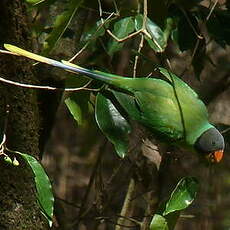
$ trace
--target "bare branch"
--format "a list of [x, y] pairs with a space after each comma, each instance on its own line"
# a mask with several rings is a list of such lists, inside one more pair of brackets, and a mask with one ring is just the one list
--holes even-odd
[[211, 8], [209, 13], [207, 17], [206, 18], [206, 23], [208, 21], [216, 6], [218, 2], [218, 0], [216, 0], [212, 7]]
[[[136, 54], [135, 59], [133, 70], [133, 78], [137, 77], [136, 76], [136, 71], [139, 58], [139, 55], [137, 55]], [[142, 33], [141, 38], [141, 39], [138, 50], [138, 53], [140, 53], [143, 47], [144, 41], [144, 36]]]
[[0, 82], [3, 82], [12, 85], [20, 87], [34, 89], [38, 89], [54, 91], [60, 91], [71, 92], [83, 90], [95, 91], [99, 91], [101, 89], [95, 89], [87, 88], [92, 81], [93, 80], [88, 81], [84, 86], [76, 88], [61, 88], [49, 86], [36, 85], [23, 83], [17, 82], [0, 77]]

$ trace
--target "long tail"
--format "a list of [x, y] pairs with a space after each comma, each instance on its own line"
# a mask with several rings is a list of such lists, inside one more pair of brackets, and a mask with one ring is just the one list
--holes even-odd
[[[120, 80], [124, 80], [124, 78], [118, 75], [112, 74], [107, 73], [95, 70], [90, 70], [71, 63], [67, 61], [63, 61], [61, 62], [35, 54], [31, 52], [25, 50], [13, 45], [9, 44], [4, 44], [4, 46], [7, 50], [20, 56], [22, 56], [44, 63], [60, 68], [64, 69], [71, 72], [85, 75], [93, 79], [102, 81], [108, 84], [123, 88], [122, 87], [122, 81]], [[125, 78], [125, 79], [129, 79], [130, 78]]]

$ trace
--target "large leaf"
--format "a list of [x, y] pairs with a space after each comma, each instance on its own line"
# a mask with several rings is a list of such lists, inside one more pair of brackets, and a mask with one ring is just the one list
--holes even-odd
[[75, 14], [77, 10], [83, 1], [84, 0], [70, 0], [68, 3], [67, 8], [63, 13], [57, 16], [54, 23], [52, 32], [49, 34], [44, 44], [42, 54], [45, 55], [47, 54], [51, 51], [62, 36], [65, 31], [69, 25]]
[[168, 226], [167, 221], [164, 217], [158, 214], [155, 214], [152, 219], [150, 226], [150, 230], [169, 230]]
[[53, 195], [50, 181], [45, 171], [41, 165], [34, 157], [30, 155], [17, 152], [18, 153], [22, 156], [22, 157], [28, 164], [31, 168], [35, 176], [35, 182], [36, 186], [38, 203], [39, 203], [42, 212], [44, 216], [45, 216], [49, 223], [50, 227], [52, 226], [52, 222], [54, 205], [54, 199]]
[[189, 206], [193, 201], [195, 199], [198, 188], [198, 183], [195, 177], [186, 177], [181, 179], [178, 183], [176, 187], [171, 194], [171, 195], [168, 201], [163, 202], [158, 209], [156, 214], [153, 217], [150, 226], [150, 230], [173, 230], [180, 215], [180, 211], [181, 211]]
[[[151, 36], [151, 40], [148, 36], [144, 36], [147, 41], [150, 47], [156, 52], [163, 52], [165, 49], [167, 45], [167, 43], [168, 29], [166, 33], [164, 33], [160, 27], [148, 18], [147, 17], [146, 24], [146, 29], [150, 36]], [[143, 25], [143, 15], [140, 14], [135, 17], [135, 27], [137, 31], [141, 29]]]
[[[134, 31], [135, 27], [134, 22], [132, 17], [127, 17], [118, 21], [114, 24], [114, 28], [112, 32], [115, 36], [121, 39], [127, 36]], [[108, 45], [108, 53], [111, 55], [122, 48], [124, 44], [124, 42], [117, 42], [116, 40], [112, 39], [112, 40]]]
[[117, 153], [120, 157], [124, 157], [127, 153], [128, 147], [128, 134], [130, 133], [131, 129], [129, 124], [126, 120], [120, 113], [109, 99], [99, 93], [97, 96], [96, 101], [96, 105], [95, 114], [97, 123], [99, 127], [106, 136], [113, 144]]
[[199, 186], [197, 179], [193, 177], [186, 177], [181, 179], [174, 190], [171, 194], [169, 201], [166, 204], [165, 210], [164, 210], [163, 214], [164, 216], [176, 211], [182, 210], [186, 208], [192, 203], [196, 196], [198, 189], [198, 184]]

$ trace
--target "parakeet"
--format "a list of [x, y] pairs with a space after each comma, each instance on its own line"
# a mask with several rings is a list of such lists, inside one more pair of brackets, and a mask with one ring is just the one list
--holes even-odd
[[71, 63], [66, 61], [61, 62], [35, 54], [9, 44], [4, 44], [5, 48], [11, 52], [37, 61], [61, 68], [74, 73], [79, 73], [96, 80], [101, 81], [108, 85], [118, 102], [126, 112], [130, 118], [139, 122], [153, 132], [159, 138], [177, 145], [186, 147], [197, 152], [200, 156], [204, 156], [209, 162], [218, 162], [223, 158], [224, 144], [224, 139], [220, 132], [208, 121], [208, 112], [203, 102], [199, 99], [197, 94], [184, 82], [174, 74], [163, 68], [159, 68], [160, 73], [164, 76], [164, 79], [152, 78], [134, 78], [124, 77], [95, 70], [90, 70]]

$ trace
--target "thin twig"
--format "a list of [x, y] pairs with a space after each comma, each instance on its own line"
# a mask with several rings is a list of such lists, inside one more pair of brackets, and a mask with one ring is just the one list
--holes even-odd
[[148, 9], [147, 11], [148, 8], [147, 5], [147, 0], [144, 0], [144, 3], [143, 12], [144, 10], [143, 15], [143, 25], [142, 26], [143, 30], [146, 30], [147, 14]]
[[6, 140], [6, 136], [4, 132], [2, 142], [0, 144], [0, 155], [4, 155], [5, 145]]
[[109, 35], [118, 42], [120, 43], [128, 40], [134, 37], [143, 32], [143, 29], [137, 30], [139, 31], [134, 32], [123, 38], [119, 38], [115, 35], [108, 29], [106, 30]]
[[202, 40], [203, 38], [203, 36], [199, 34], [198, 33], [193, 25], [190, 20], [185, 10], [181, 7], [180, 8], [180, 9], [184, 15], [188, 23], [197, 37], [198, 39]]
[[120, 171], [126, 162], [127, 161], [122, 160], [118, 165], [113, 171], [111, 176], [110, 177], [107, 181], [105, 185], [105, 188], [103, 189], [108, 190], [110, 186], [111, 186], [114, 181], [114, 180], [117, 176]]
[[120, 16], [118, 8], [116, 1], [117, 0], [113, 0], [114, 7], [117, 15]]
[[[142, 224], [141, 223], [141, 222], [131, 217], [124, 216], [118, 215], [117, 216], [117, 217], [125, 219], [125, 220], [129, 220], [129, 221], [134, 223], [138, 225]], [[133, 200], [133, 199], [132, 198], [132, 200]]]
[[[144, 7], [143, 18], [143, 22], [141, 31], [143, 31], [147, 32], [146, 28], [147, 16], [147, 0], [144, 0], [144, 5], [143, 9]], [[136, 76], [136, 71], [139, 58], [139, 55], [137, 55], [136, 54], [135, 59], [133, 70], [133, 78], [137, 77]], [[140, 53], [143, 47], [144, 43], [144, 33], [142, 33], [141, 36], [141, 38], [138, 49], [138, 53]]]
[[222, 134], [226, 133], [230, 131], [230, 127], [228, 128], [227, 128], [222, 131], [221, 130], [221, 134]]
[[[193, 61], [200, 44], [200, 41], [201, 39], [193, 26], [190, 21], [186, 13], [182, 7], [181, 10], [184, 14], [187, 20], [197, 37], [197, 39], [194, 49], [192, 53], [191, 60], [189, 64], [183, 71], [181, 74], [182, 75], [184, 75], [187, 70], [192, 63]], [[216, 0], [214, 4], [212, 6], [204, 22], [204, 26], [210, 18], [210, 17], [214, 10], [218, 2], [218, 0]], [[208, 45], [207, 41], [206, 43], [206, 47]]]
[[4, 121], [3, 129], [1, 130], [2, 140], [0, 144], [0, 155], [4, 155], [4, 151], [6, 146], [5, 147], [6, 138], [6, 134], [8, 122], [9, 114], [9, 107], [10, 107], [7, 103], [6, 106], [6, 113]]
[[[131, 178], [130, 181], [126, 195], [121, 212], [120, 216], [124, 217], [128, 217], [127, 216], [129, 213], [132, 200], [132, 197], [135, 191], [135, 182], [133, 178]], [[117, 225], [115, 229], [116, 230], [122, 230], [121, 225], [125, 224], [124, 223], [124, 219], [123, 221], [121, 218], [118, 218]]]
[[86, 189], [86, 191], [82, 200], [80, 209], [78, 215], [77, 221], [73, 223], [71, 227], [74, 228], [74, 227], [78, 228], [78, 226], [81, 220], [86, 214], [88, 212], [88, 208], [86, 211], [84, 210], [92, 187], [96, 176], [96, 173], [100, 164], [102, 157], [104, 153], [104, 149], [106, 145], [106, 141], [103, 141], [103, 142], [100, 148], [99, 149], [98, 154], [94, 167], [92, 171], [88, 185]]
[[115, 13], [114, 12], [112, 13], [104, 20], [103, 19], [103, 23], [100, 24], [93, 35], [92, 36], [92, 37], [79, 51], [70, 59], [67, 61], [71, 62], [78, 56], [87, 48], [91, 41], [95, 39], [97, 33], [112, 17], [113, 16], [115, 15], [117, 17]]
[[[152, 39], [151, 35], [150, 35], [146, 29], [147, 15], [147, 0], [144, 0], [144, 4], [143, 21], [142, 27], [141, 29], [130, 34], [123, 38], [119, 38], [115, 35], [108, 29], [106, 29], [106, 32], [115, 40], [120, 43], [130, 39], [136, 36], [141, 33], [145, 35], [149, 38]], [[102, 12], [101, 4], [100, 0], [98, 0], [100, 16], [103, 23]], [[156, 45], [158, 45], [157, 43]]]
[[99, 0], [98, 1], [99, 15], [101, 19], [101, 20], [103, 24], [102, 11], [103, 13], [102, 8], [101, 1]]
[[[98, 10], [85, 6], [81, 6], [82, 9], [86, 9], [86, 10], [94, 12], [98, 12]], [[103, 11], [103, 14], [110, 15], [111, 13], [112, 12]], [[116, 15], [116, 12], [115, 15], [117, 16], [118, 16], [120, 15]]]
[[166, 62], [170, 70], [171, 71], [172, 71], [172, 67], [170, 62], [168, 58], [166, 58]]
[[[133, 70], [133, 78], [137, 77], [136, 76], [136, 71], [139, 58], [139, 55], [137, 55], [136, 54], [135, 59]], [[144, 36], [145, 35], [141, 34], [141, 38], [138, 49], [138, 53], [140, 53], [143, 47], [144, 41]]]
[[218, 0], [216, 0], [212, 7], [211, 8], [209, 13], [208, 16], [207, 16], [205, 21], [207, 22], [208, 21], [216, 6], [218, 2]]
[[0, 53], [8, 54], [18, 56], [22, 56], [18, 54], [10, 51], [0, 49]]
[[3, 82], [12, 85], [25, 88], [34, 89], [40, 89], [45, 90], [56, 91], [73, 92], [82, 90], [93, 91], [98, 91], [101, 89], [95, 89], [87, 88], [92, 81], [93, 80], [89, 80], [84, 86], [76, 88], [61, 88], [49, 86], [36, 85], [23, 83], [17, 82], [0, 77], [0, 82]]
[[200, 40], [198, 38], [197, 40], [192, 54], [190, 63], [192, 63], [197, 52], [198, 48], [200, 44]]

